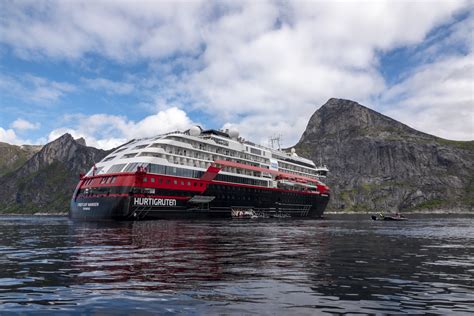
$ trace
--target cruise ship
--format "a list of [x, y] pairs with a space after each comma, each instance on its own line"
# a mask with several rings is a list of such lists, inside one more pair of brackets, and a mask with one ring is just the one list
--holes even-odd
[[330, 197], [329, 188], [322, 182], [327, 175], [328, 169], [323, 166], [317, 167], [313, 161], [299, 156], [294, 149], [287, 151], [261, 146], [245, 140], [234, 130], [204, 130], [198, 126], [193, 126], [189, 130], [173, 132], [149, 138], [135, 139], [119, 147], [93, 166], [87, 174], [81, 176], [71, 200], [70, 215], [71, 219], [90, 220], [141, 220], [179, 218], [218, 218], [247, 216], [256, 217], [303, 217], [318, 218], [322, 216]]

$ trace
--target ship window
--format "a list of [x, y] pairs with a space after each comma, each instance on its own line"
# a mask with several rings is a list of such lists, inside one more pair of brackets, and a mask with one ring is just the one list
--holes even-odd
[[106, 172], [109, 173], [117, 173], [121, 171], [125, 166], [127, 164], [116, 164], [109, 168], [110, 169]]
[[150, 179], [153, 184], [155, 182], [155, 178], [151, 177], [153, 178]]
[[166, 170], [167, 169], [166, 166], [164, 166], [156, 164], [149, 164], [149, 169], [150, 173], [162, 174], [166, 174], [167, 173]]
[[139, 164], [137, 163], [132, 163], [128, 165], [124, 170], [124, 172], [132, 172], [136, 171], [136, 166]]
[[201, 188], [203, 185], [203, 183], [200, 183]]
[[196, 186], [197, 186], [197, 183], [195, 181], [193, 185]]
[[139, 145], [133, 148], [134, 149], [140, 149], [144, 148], [148, 146], [148, 144], [144, 144], [146, 145]]
[[159, 178], [159, 184], [162, 184], [163, 180], [162, 178]]
[[112, 177], [108, 177], [106, 183], [109, 184], [112, 182]]
[[127, 172], [136, 172], [138, 169], [138, 167], [147, 168], [148, 168], [148, 163], [131, 163], [122, 171]]
[[147, 177], [144, 177], [143, 180], [143, 182], [147, 182]]
[[106, 178], [104, 177], [102, 178], [101, 179], [100, 184], [103, 184], [106, 180]]
[[97, 167], [99, 168], [92, 167], [88, 173], [87, 172], [86, 176], [93, 176], [98, 175], [103, 168], [104, 167]]
[[136, 156], [138, 154], [136, 153], [129, 153], [131, 154], [126, 154], [121, 157], [122, 158], [132, 158]]
[[167, 184], [171, 184], [170, 180], [167, 180], [166, 182]]
[[190, 186], [191, 184], [190, 180], [189, 182], [188, 180], [187, 185]]
[[103, 160], [103, 162], [106, 162], [111, 160], [115, 158], [115, 156], [111, 156]]
[[176, 180], [174, 180], [174, 184], [177, 185], [178, 183], [178, 181]]
[[184, 185], [184, 181], [181, 181], [181, 185]]
[[120, 148], [115, 151], [115, 153], [117, 153], [123, 151], [127, 149], [127, 147], [123, 147], [125, 148]]
[[112, 183], [114, 183], [116, 180], [116, 176], [113, 176], [111, 182]]
[[156, 157], [160, 158], [162, 155], [158, 153], [148, 152], [143, 152], [138, 155], [140, 156]]
[[260, 152], [262, 151], [251, 147], [250, 150], [250, 152], [254, 154], [261, 155], [262, 152]]

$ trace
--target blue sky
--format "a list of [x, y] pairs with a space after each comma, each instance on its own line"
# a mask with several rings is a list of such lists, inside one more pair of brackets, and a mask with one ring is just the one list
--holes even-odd
[[0, 2], [0, 141], [17, 144], [32, 143], [43, 144], [67, 132], [76, 137], [85, 137], [89, 145], [109, 149], [131, 138], [150, 136], [176, 129], [185, 129], [195, 124], [213, 128], [236, 127], [245, 137], [264, 144], [273, 134], [282, 134], [284, 144], [290, 146], [298, 141], [312, 113], [331, 97], [352, 99], [425, 132], [449, 139], [474, 140], [474, 99], [473, 4], [468, 1], [262, 1], [181, 1], [169, 2], [147, 1], [4, 1]]

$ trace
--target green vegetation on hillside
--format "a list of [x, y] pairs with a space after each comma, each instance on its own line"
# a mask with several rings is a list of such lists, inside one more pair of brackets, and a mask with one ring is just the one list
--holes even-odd
[[16, 170], [19, 168], [38, 151], [42, 147], [38, 146], [19, 146], [11, 145], [6, 143], [0, 142], [0, 177]]
[[69, 181], [70, 177], [68, 170], [62, 162], [54, 162], [37, 172], [32, 173], [25, 177], [16, 180], [15, 184], [18, 189], [16, 200], [17, 199], [18, 203], [6, 205], [0, 202], [0, 212], [7, 214], [17, 213], [28, 214], [33, 214], [37, 212], [48, 213], [67, 213], [71, 193]]
[[449, 140], [441, 138], [436, 138], [436, 140], [439, 144], [451, 146], [454, 146], [458, 148], [467, 150], [474, 151], [474, 141], [461, 141]]

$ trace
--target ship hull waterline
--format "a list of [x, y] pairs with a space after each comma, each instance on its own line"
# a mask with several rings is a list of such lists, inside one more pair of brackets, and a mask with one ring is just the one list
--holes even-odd
[[111, 220], [148, 220], [171, 219], [197, 219], [228, 218], [232, 218], [232, 210], [252, 210], [266, 217], [287, 217], [310, 218], [321, 218], [329, 200], [329, 196], [325, 196], [315, 195], [311, 200], [311, 204], [294, 204], [278, 202], [269, 203], [265, 204], [253, 205], [239, 201], [235, 201], [231, 204], [221, 200], [215, 200], [209, 203], [194, 204], [182, 199], [170, 199], [166, 197], [130, 196], [109, 196], [99, 197], [77, 198], [72, 200], [69, 215], [71, 219], [76, 220], [92, 221]]

